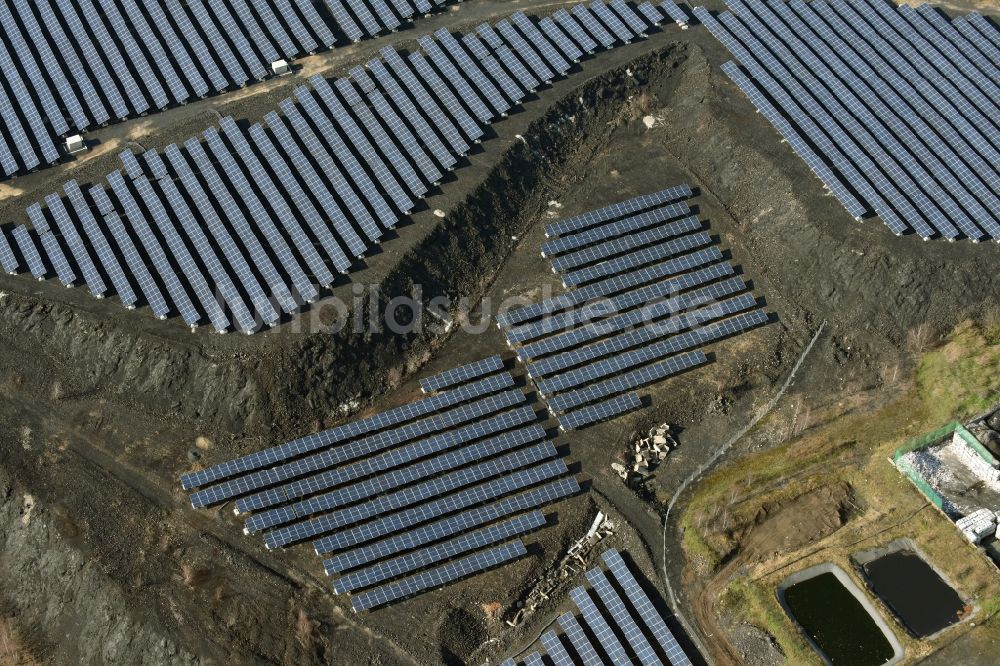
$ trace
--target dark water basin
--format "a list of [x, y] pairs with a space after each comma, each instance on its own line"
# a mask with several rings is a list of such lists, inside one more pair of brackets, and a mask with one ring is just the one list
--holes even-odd
[[835, 573], [826, 571], [792, 584], [783, 590], [784, 602], [792, 617], [801, 627], [817, 649], [835, 666], [881, 666], [897, 657], [897, 651], [869, 612], [852, 592], [848, 590]]
[[966, 606], [955, 590], [950, 587], [927, 562], [912, 550], [899, 550], [864, 564], [863, 569], [869, 580], [873, 591], [881, 598], [911, 633], [918, 637], [929, 636], [958, 621], [966, 610]]

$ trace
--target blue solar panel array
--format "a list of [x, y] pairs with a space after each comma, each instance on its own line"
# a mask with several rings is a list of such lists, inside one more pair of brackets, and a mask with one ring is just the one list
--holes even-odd
[[[249, 334], [310, 302], [372, 248], [405, 215], [484, 134], [483, 125], [517, 104], [537, 85], [569, 70], [571, 62], [593, 47], [583, 38], [599, 24], [634, 39], [647, 24], [622, 2], [590, 4], [587, 28], [568, 12], [537, 22], [520, 12], [494, 26], [482, 24], [464, 38], [442, 30], [417, 40], [423, 50], [404, 57], [387, 47], [377, 59], [333, 82], [315, 76], [260, 122], [244, 127], [229, 117], [203, 135], [164, 150], [172, 172], [156, 152], [145, 153], [146, 167], [130, 152], [121, 153], [123, 171], [109, 175], [110, 195], [100, 186], [49, 197], [29, 209], [42, 259], [68, 287], [81, 277], [95, 297], [114, 291], [128, 308], [137, 306], [139, 291], [158, 318], [177, 313], [193, 328], [206, 319], [220, 332], [233, 328]], [[55, 51], [75, 54], [71, 40], [87, 38], [86, 57], [97, 58], [103, 32], [135, 29], [136, 37], [120, 36], [120, 46], [135, 62], [135, 79], [114, 67], [87, 66], [108, 75], [78, 88], [51, 72], [52, 81], [66, 81], [64, 105], [68, 112], [85, 107], [66, 101], [79, 93], [92, 116], [106, 122], [112, 113], [129, 115], [129, 104], [161, 107], [183, 96], [265, 75], [267, 62], [290, 48], [314, 49], [332, 39], [316, 28], [323, 20], [308, 2], [236, 0], [159, 5], [153, 0], [114, 3], [99, 0], [83, 19], [93, 24], [97, 45], [76, 21], [66, 23], [82, 34], [68, 37], [47, 1], [35, 5], [45, 26], [52, 21]], [[675, 243], [606, 265], [584, 266], [566, 279], [603, 285], [602, 278], [657, 253], [663, 256], [680, 250]], [[407, 3], [373, 5], [357, 0], [342, 9], [375, 32], [395, 27], [382, 20]], [[109, 226], [128, 223], [141, 243], [114, 237], [119, 256], [96, 227], [88, 194]], [[0, 24], [7, 30], [36, 16], [28, 4], [16, 4], [18, 17], [0, 7]], [[39, 264], [17, 260], [21, 243], [7, 241], [13, 250], [3, 267], [15, 271], [23, 266], [43, 276]], [[40, 47], [44, 67], [59, 66], [55, 55]], [[40, 103], [52, 107], [56, 98], [36, 90]], [[627, 223], [647, 227], [655, 222], [648, 217]], [[12, 36], [13, 48], [33, 41]], [[59, 235], [48, 229], [48, 219], [56, 221]], [[52, 125], [69, 129], [65, 119]], [[63, 0], [54, 5], [72, 10]]]
[[542, 245], [542, 255], [550, 260], [554, 271], [562, 274], [564, 285], [579, 285], [572, 291], [498, 315], [498, 324], [521, 361], [526, 361], [528, 374], [564, 430], [577, 429], [638, 409], [642, 404], [635, 391], [709, 362], [707, 355], [695, 348], [745, 331], [768, 322], [743, 279], [734, 276], [734, 270], [685, 200], [694, 193], [686, 183], [551, 223], [545, 230], [550, 239]]
[[280, 548], [311, 539], [328, 575], [339, 575], [333, 585], [337, 593], [351, 593], [354, 611], [368, 610], [472, 574], [498, 562], [493, 555], [523, 546], [514, 538], [545, 526], [547, 521], [540, 507], [576, 494], [580, 489], [520, 390], [512, 389], [514, 380], [495, 356], [429, 377], [423, 382], [436, 393], [419, 401], [182, 477], [184, 489], [198, 488], [190, 497], [196, 509], [236, 499], [236, 513], [246, 515], [245, 533], [262, 535], [267, 548]]
[[[560, 636], [554, 631], [548, 631], [540, 637], [544, 652], [553, 663], [560, 666], [576, 664], [599, 666], [606, 663], [621, 664], [640, 664], [644, 666], [690, 666], [692, 662], [618, 551], [611, 548], [601, 556], [608, 569], [594, 568], [585, 573], [591, 589], [579, 586], [569, 593], [580, 614], [579, 618], [567, 612], [557, 620], [564, 633]], [[534, 652], [525, 657], [521, 663], [527, 666], [544, 663], [542, 653]], [[510, 659], [501, 663], [519, 666], [516, 660]]]
[[56, 144], [60, 137], [199, 98], [272, 76], [271, 63], [333, 47], [338, 32], [355, 41], [399, 28], [405, 20], [444, 7], [444, 2], [393, 0], [391, 7], [383, 0], [329, 0], [325, 3], [299, 0], [194, 0], [187, 2], [156, 0], [17, 0], [0, 6], [0, 75], [6, 85], [0, 85], [0, 119], [7, 130], [0, 132], [0, 174], [9, 176], [56, 162], [64, 155]]
[[837, 0], [819, 3], [727, 0], [729, 11], [715, 15], [703, 8], [695, 8], [695, 15], [736, 59], [722, 68], [855, 219], [877, 214], [895, 235], [913, 232], [924, 238], [1000, 240], [1000, 110], [995, 25], [975, 13], [952, 20], [927, 4], [917, 9], [880, 0]]

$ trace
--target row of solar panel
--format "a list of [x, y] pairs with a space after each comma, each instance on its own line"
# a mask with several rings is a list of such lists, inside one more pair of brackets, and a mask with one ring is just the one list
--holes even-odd
[[[491, 562], [494, 545], [543, 526], [546, 521], [539, 508], [580, 490], [563, 463], [519, 390], [504, 390], [513, 383], [509, 373], [497, 374], [499, 357], [493, 357], [427, 378], [431, 385], [459, 385], [419, 401], [315, 436], [310, 444], [274, 449], [181, 478], [185, 489], [221, 480], [192, 494], [192, 504], [197, 508], [237, 498], [236, 513], [248, 513], [246, 533], [264, 533], [265, 546], [275, 549], [313, 538], [317, 554], [334, 554], [323, 563], [328, 575], [343, 574], [335, 583], [336, 592], [352, 592], [355, 611], [372, 608], [478, 570], [474, 565]], [[226, 480], [237, 469], [248, 473]]]
[[687, 204], [676, 200], [693, 194], [687, 184], [638, 197], [549, 225], [549, 236], [559, 236], [543, 244], [543, 255], [550, 256], [554, 271], [564, 271], [564, 285], [585, 285], [577, 290], [500, 315], [500, 325], [520, 360], [527, 362], [527, 372], [564, 429], [576, 429], [641, 407], [641, 401], [633, 391], [708, 362], [707, 356], [694, 348], [766, 323], [767, 319], [747, 287], [723, 258], [700, 222]]
[[0, 167], [7, 176], [57, 161], [61, 155], [55, 144], [56, 137], [166, 108], [273, 75], [273, 63], [334, 46], [338, 31], [355, 40], [395, 29], [418, 13], [429, 13], [445, 0], [392, 0], [326, 0], [327, 14], [310, 1], [233, 0], [174, 2], [159, 0], [84, 0], [76, 3], [65, 0], [17, 0], [0, 5], [0, 64], [4, 81], [17, 103], [13, 105], [0, 85], [0, 114], [7, 132], [0, 131]]
[[1000, 240], [1000, 81], [997, 64], [1000, 30], [977, 13], [950, 21], [934, 7], [896, 6], [883, 0], [837, 0], [819, 3], [769, 1], [755, 4], [734, 0], [727, 2], [730, 10], [716, 17], [700, 7], [694, 13], [736, 58], [744, 70], [729, 62], [723, 69], [856, 219], [873, 210], [897, 236], [912, 230], [926, 239], [933, 237]]
[[[691, 661], [619, 553], [612, 549], [601, 556], [610, 571], [605, 572], [598, 567], [585, 573], [592, 591], [580, 586], [571, 591], [570, 596], [578, 608], [586, 630], [572, 613], [565, 613], [557, 620], [564, 633], [560, 636], [552, 629], [539, 637], [545, 653], [555, 666], [618, 664], [641, 664], [645, 666], [688, 666]], [[544, 664], [540, 652], [528, 654], [522, 663], [528, 666]], [[499, 666], [518, 666], [516, 659], [508, 659]], [[595, 600], [594, 593], [603, 611]], [[612, 585], [611, 578], [618, 584]]]
[[[126, 233], [114, 233], [115, 251], [96, 225], [88, 225], [89, 204], [73, 183], [65, 189], [75, 215], [63, 215], [58, 195], [46, 198], [49, 216], [63, 221], [59, 229], [74, 261], [68, 261], [55, 235], [46, 234], [44, 209], [35, 205], [28, 211], [49, 262], [40, 255], [30, 234], [23, 230], [13, 232], [14, 244], [35, 278], [45, 278], [51, 265], [65, 285], [76, 283], [75, 262], [95, 297], [108, 292], [105, 274], [127, 308], [139, 303], [136, 287], [159, 318], [176, 311], [193, 327], [206, 316], [220, 332], [229, 327], [228, 307], [239, 330], [254, 332], [258, 321], [274, 324], [282, 312], [295, 312], [299, 300], [312, 301], [319, 295], [314, 281], [325, 287], [335, 280], [328, 264], [342, 274], [420, 197], [483, 135], [482, 126], [526, 95], [505, 72], [530, 76], [529, 69], [542, 81], [569, 70], [569, 64], [528, 17], [520, 13], [494, 27], [484, 24], [460, 41], [443, 29], [418, 40], [427, 56], [414, 52], [405, 60], [389, 46], [379, 51], [382, 58], [351, 70], [351, 78], [329, 83], [320, 76], [311, 78], [312, 91], [302, 86], [264, 121], [243, 130], [230, 118], [205, 133], [204, 142], [192, 139], [183, 145], [197, 167], [192, 173], [176, 145], [168, 149], [168, 159], [200, 216], [204, 215], [213, 239], [208, 240], [185, 210], [184, 192], [173, 193], [172, 177], [154, 172], [160, 158], [153, 152], [143, 156], [157, 183], [148, 183], [143, 168], [130, 152], [121, 154], [130, 183], [118, 171], [108, 176], [117, 204], [98, 185], [88, 192], [101, 214]], [[0, 243], [0, 260], [10, 273], [21, 265], [5, 238]], [[583, 31], [571, 14], [564, 12], [554, 18]], [[569, 58], [575, 53], [568, 38], [555, 41]], [[164, 190], [168, 205], [157, 202], [153, 185]], [[612, 11], [599, 2], [593, 3], [594, 16]], [[536, 24], [556, 35], [551, 17]], [[627, 17], [628, 6], [619, 1], [610, 4]], [[585, 6], [578, 5], [574, 15], [593, 17]], [[488, 77], [471, 58], [470, 52], [492, 73]], [[516, 89], [509, 99], [496, 88]], [[132, 190], [138, 190], [140, 204], [133, 200]], [[162, 248], [153, 229], [166, 240]], [[85, 237], [99, 260], [92, 259]], [[495, 53], [508, 68], [495, 64]]]

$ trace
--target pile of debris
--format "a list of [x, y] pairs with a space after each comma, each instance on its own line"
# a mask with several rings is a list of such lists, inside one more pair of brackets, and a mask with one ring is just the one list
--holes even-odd
[[957, 521], [956, 525], [971, 543], [978, 544], [985, 538], [995, 533], [997, 528], [997, 516], [989, 509], [981, 508], [965, 516]]
[[526, 616], [532, 612], [552, 595], [566, 578], [572, 575], [586, 571], [590, 557], [597, 544], [613, 534], [614, 525], [603, 512], [598, 512], [597, 516], [586, 534], [569, 548], [556, 567], [548, 572], [534, 586], [524, 601], [518, 603], [518, 609], [512, 618], [507, 620], [507, 624], [514, 627], [520, 624]]
[[672, 435], [669, 424], [662, 424], [651, 429], [646, 437], [639, 440], [635, 443], [633, 462], [630, 469], [621, 463], [612, 463], [612, 467], [625, 482], [630, 485], [646, 479], [665, 458], [672, 449], [676, 448], [678, 443]]

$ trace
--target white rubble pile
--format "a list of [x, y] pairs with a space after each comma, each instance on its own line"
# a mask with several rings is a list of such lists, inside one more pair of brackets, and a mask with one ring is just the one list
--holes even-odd
[[959, 459], [979, 478], [996, 490], [1000, 491], [1000, 470], [981, 457], [956, 431], [949, 446]]
[[995, 513], [989, 509], [981, 508], [963, 517], [956, 521], [956, 525], [966, 537], [970, 541], [975, 544], [979, 544], [984, 538], [993, 534], [997, 528], [997, 517]]
[[633, 461], [630, 469], [621, 463], [612, 463], [612, 467], [622, 479], [628, 483], [633, 480], [640, 480], [648, 477], [665, 458], [672, 449], [676, 448], [677, 442], [670, 432], [670, 425], [662, 424], [651, 429], [647, 437], [637, 441], [634, 447]]
[[518, 609], [513, 617], [506, 622], [512, 627], [520, 625], [523, 619], [551, 596], [566, 578], [573, 574], [585, 571], [591, 554], [598, 544], [613, 534], [615, 526], [602, 511], [598, 513], [588, 532], [571, 546], [555, 568], [551, 570], [535, 584], [523, 602], [519, 602]]

